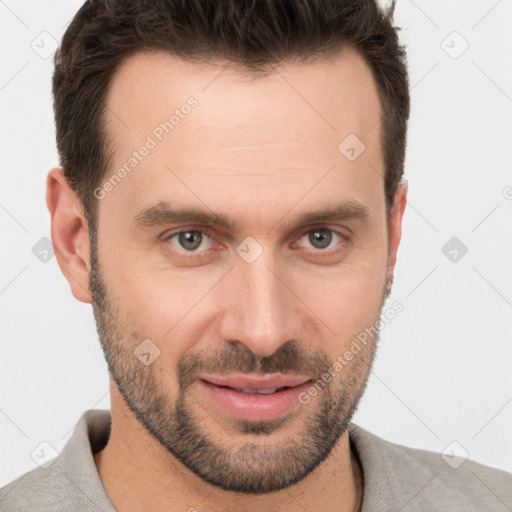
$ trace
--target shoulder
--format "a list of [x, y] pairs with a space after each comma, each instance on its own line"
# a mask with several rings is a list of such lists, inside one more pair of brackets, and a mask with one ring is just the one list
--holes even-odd
[[0, 512], [37, 511], [51, 511], [60, 512], [72, 508], [63, 479], [60, 461], [56, 458], [46, 469], [42, 467], [36, 468], [24, 474], [0, 489]]
[[106, 493], [96, 467], [93, 454], [107, 443], [110, 427], [110, 412], [105, 410], [88, 410], [82, 414], [71, 437], [57, 457], [21, 476], [0, 489], [0, 512], [34, 511], [53, 512], [94, 509], [98, 512], [103, 511], [114, 512], [113, 508]]
[[503, 511], [512, 510], [512, 474], [463, 458], [455, 456], [450, 450], [445, 454], [407, 447], [387, 441], [353, 424], [351, 424], [349, 434], [350, 439], [360, 459], [365, 480], [365, 497], [369, 506], [364, 511], [377, 510], [377, 505], [382, 509], [397, 507], [404, 512], [409, 511], [436, 510], [465, 511]]

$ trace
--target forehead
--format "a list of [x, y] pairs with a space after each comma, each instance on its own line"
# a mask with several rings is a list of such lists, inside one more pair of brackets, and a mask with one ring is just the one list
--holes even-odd
[[[162, 52], [138, 53], [124, 61], [112, 78], [106, 102], [107, 127], [114, 151], [111, 168], [105, 180], [124, 167], [122, 186], [118, 186], [108, 195], [111, 202], [119, 201], [136, 209], [174, 197], [186, 202], [209, 196], [211, 206], [225, 210], [227, 199], [234, 206], [241, 193], [240, 206], [247, 205], [247, 200], [262, 203], [263, 198], [288, 204], [298, 198], [298, 193], [314, 187], [317, 194], [355, 195], [360, 202], [372, 202], [383, 196], [383, 157], [380, 141], [382, 112], [377, 87], [370, 68], [359, 54], [347, 49], [337, 57], [309, 63], [281, 63], [268, 74], [259, 78], [221, 62], [209, 64], [185, 61]], [[141, 158], [139, 149], [143, 146], [150, 147]], [[315, 193], [308, 196], [314, 202]]]

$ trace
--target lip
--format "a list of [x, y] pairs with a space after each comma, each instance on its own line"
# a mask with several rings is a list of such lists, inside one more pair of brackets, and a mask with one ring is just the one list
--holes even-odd
[[[234, 375], [229, 377], [223, 376], [203, 376], [197, 381], [201, 390], [216, 402], [226, 412], [232, 417], [254, 421], [260, 421], [271, 420], [291, 411], [300, 405], [298, 396], [310, 386], [312, 381], [310, 377], [281, 375], [252, 376], [248, 375]], [[289, 387], [271, 394], [244, 393], [241, 389], [251, 390], [255, 391], [282, 387]]]

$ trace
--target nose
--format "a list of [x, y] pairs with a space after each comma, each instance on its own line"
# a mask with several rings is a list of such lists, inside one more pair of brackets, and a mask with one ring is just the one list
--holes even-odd
[[298, 305], [300, 303], [289, 286], [286, 272], [281, 269], [274, 258], [264, 256], [271, 251], [264, 251], [256, 261], [248, 263], [241, 259], [236, 262], [225, 283], [224, 294], [225, 299], [220, 326], [220, 336], [226, 341], [243, 343], [256, 355], [262, 357], [271, 355], [282, 345], [291, 340], [299, 340], [301, 335], [301, 317]]

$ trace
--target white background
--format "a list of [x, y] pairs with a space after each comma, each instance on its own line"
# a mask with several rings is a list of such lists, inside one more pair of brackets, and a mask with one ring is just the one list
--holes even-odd
[[[512, 3], [508, 0], [451, 1], [399, 0], [394, 23], [402, 28], [400, 38], [407, 46], [413, 100], [406, 168], [410, 191], [393, 292], [387, 305], [398, 299], [405, 309], [384, 329], [374, 370], [355, 422], [390, 441], [440, 452], [455, 440], [458, 452], [467, 451], [472, 459], [512, 472], [512, 333], [512, 116], [512, 31]], [[2, 68], [0, 72], [1, 133], [0, 221], [1, 225], [0, 306], [1, 315], [0, 404], [1, 457], [0, 486], [37, 465], [30, 455], [44, 440], [60, 452], [82, 412], [90, 408], [109, 408], [108, 374], [95, 329], [91, 306], [75, 301], [54, 257], [44, 264], [31, 251], [42, 237], [50, 237], [50, 222], [44, 199], [46, 173], [58, 163], [51, 102], [52, 57], [42, 58], [38, 53], [51, 50], [52, 38], [59, 40], [81, 1], [30, 2], [8, 0], [0, 2]], [[442, 247], [455, 235], [468, 247], [468, 253], [454, 263], [443, 254]], [[459, 56], [466, 40], [470, 47]]]

